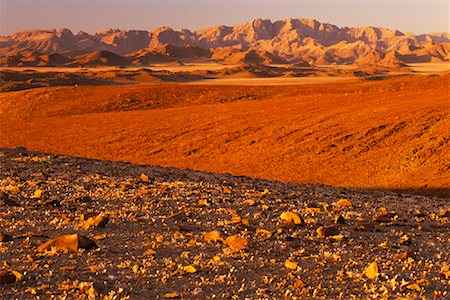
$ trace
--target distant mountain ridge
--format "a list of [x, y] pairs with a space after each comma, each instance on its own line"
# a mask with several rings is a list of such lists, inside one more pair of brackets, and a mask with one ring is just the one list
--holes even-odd
[[[259, 18], [238, 26], [220, 26], [192, 31], [187, 29], [175, 30], [168, 27], [160, 27], [153, 31], [108, 29], [92, 34], [81, 32], [74, 34], [69, 29], [51, 30], [33, 30], [21, 31], [5, 37], [0, 37], [0, 53], [3, 57], [1, 61], [2, 65], [12, 65], [17, 59], [23, 63], [20, 57], [24, 51], [33, 51], [38, 56], [56, 53], [79, 60], [78, 56], [93, 52], [108, 51], [123, 57], [125, 61], [115, 57], [113, 61], [129, 64], [144, 65], [152, 62], [169, 61], [176, 59], [205, 59], [227, 60], [239, 64], [240, 57], [244, 60], [254, 59], [259, 62], [284, 62], [314, 64], [379, 64], [399, 66], [403, 64], [417, 62], [435, 62], [450, 61], [450, 33], [437, 33], [417, 35], [379, 27], [367, 27], [359, 28], [341, 27], [311, 19], [287, 19], [273, 22]], [[102, 64], [97, 55], [93, 55], [98, 63]], [[60, 57], [57, 61], [62, 63], [66, 60]], [[45, 59], [40, 59], [40, 63], [45, 65]], [[81, 60], [89, 65], [89, 61]], [[237, 56], [235, 52], [242, 52]], [[230, 54], [235, 56], [230, 58]]]

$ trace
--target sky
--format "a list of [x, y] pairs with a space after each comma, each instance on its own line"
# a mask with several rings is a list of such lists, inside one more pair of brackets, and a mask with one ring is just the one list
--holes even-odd
[[161, 26], [168, 26], [175, 29], [186, 28], [191, 30], [220, 25], [237, 25], [259, 17], [273, 21], [289, 18], [311, 18], [340, 26], [358, 27], [367, 26], [380, 26], [418, 34], [436, 32], [449, 32], [450, 0], [0, 0], [0, 35], [8, 35], [20, 30], [33, 29], [70, 28], [75, 34], [80, 30], [91, 33], [107, 28], [152, 30]]

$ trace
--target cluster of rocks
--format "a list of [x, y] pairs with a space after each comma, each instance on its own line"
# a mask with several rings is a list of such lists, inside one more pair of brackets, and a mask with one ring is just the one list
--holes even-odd
[[0, 153], [0, 247], [2, 264], [0, 268], [0, 298], [65, 297], [91, 299], [226, 298], [232, 299], [305, 298], [347, 299], [354, 298], [448, 298], [449, 270], [450, 212], [449, 199], [276, 182], [183, 170], [159, 168], [3, 149]]

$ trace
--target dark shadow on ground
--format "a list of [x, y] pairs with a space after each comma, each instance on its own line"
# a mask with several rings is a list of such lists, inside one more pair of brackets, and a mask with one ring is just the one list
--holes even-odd
[[365, 188], [369, 190], [383, 191], [396, 193], [400, 194], [419, 195], [436, 197], [443, 198], [449, 198], [450, 201], [450, 188], [405, 188], [401, 189], [379, 188]]
[[352, 193], [369, 193], [374, 195], [383, 196], [390, 193], [401, 195], [422, 196], [448, 199], [450, 204], [450, 188], [404, 188], [400, 189], [380, 187], [372, 188], [329, 186], [322, 184], [310, 184], [295, 182], [284, 182], [262, 178], [258, 178], [243, 176], [238, 176], [227, 173], [214, 173], [189, 169], [183, 169], [150, 165], [138, 165], [127, 162], [100, 160], [93, 158], [70, 156], [62, 154], [48, 153], [28, 150], [24, 147], [19, 146], [14, 149], [0, 147], [0, 152], [12, 154], [15, 153], [22, 155], [43, 155], [58, 156], [69, 159], [74, 163], [78, 163], [83, 165], [83, 173], [94, 173], [125, 176], [127, 175], [136, 177], [140, 174], [144, 172], [151, 177], [156, 177], [161, 179], [185, 181], [185, 180], [202, 182], [217, 183], [235, 183], [243, 185], [248, 184], [259, 186], [263, 189], [267, 187], [291, 189], [300, 188], [313, 190], [317, 188], [321, 188], [328, 189], [340, 194], [345, 197]]

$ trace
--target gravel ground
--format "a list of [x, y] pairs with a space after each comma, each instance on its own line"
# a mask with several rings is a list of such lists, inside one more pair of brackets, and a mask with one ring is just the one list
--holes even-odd
[[302, 185], [233, 176], [28, 152], [24, 149], [0, 149], [0, 237], [1, 266], [0, 277], [0, 298], [115, 299], [159, 299], [168, 298], [191, 299], [313, 299], [358, 299], [377, 298], [396, 299], [449, 298], [450, 199], [375, 191], [354, 190], [315, 185]]

